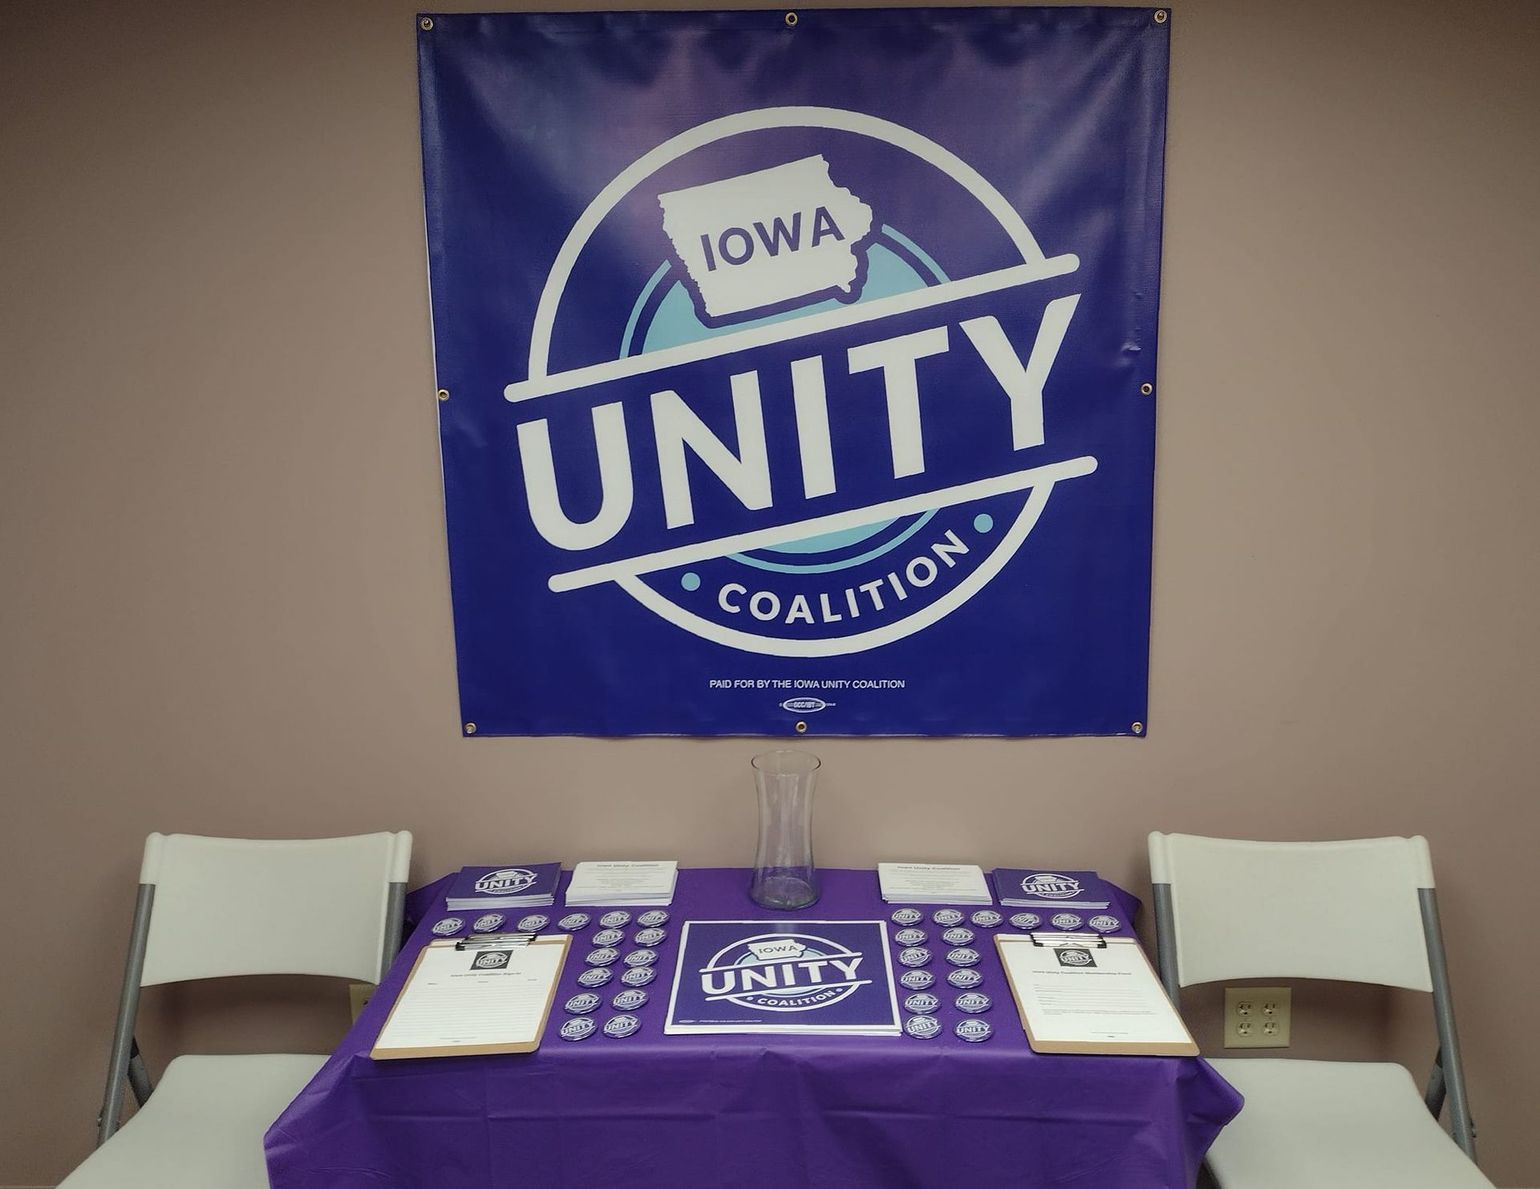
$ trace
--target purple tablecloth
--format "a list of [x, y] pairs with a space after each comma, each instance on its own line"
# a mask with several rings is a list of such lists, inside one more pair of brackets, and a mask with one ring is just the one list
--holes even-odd
[[[598, 1034], [575, 1044], [556, 1039], [564, 1001], [575, 992], [590, 929], [575, 937], [542, 1048], [533, 1054], [374, 1062], [367, 1054], [442, 905], [441, 888], [372, 1002], [332, 1058], [267, 1133], [266, 1152], [273, 1189], [480, 1189], [514, 1185], [536, 1189], [1034, 1189], [1168, 1189], [1192, 1185], [1202, 1156], [1222, 1126], [1240, 1109], [1241, 1097], [1201, 1059], [1038, 1055], [1028, 1048], [994, 947], [981, 935], [983, 987], [994, 999], [992, 1040], [966, 1044], [950, 1031], [957, 1019], [940, 946], [932, 938], [944, 1033], [938, 1038], [766, 1035], [663, 1036], [663, 1027], [682, 923], [689, 919], [774, 919], [747, 899], [747, 872], [729, 869], [682, 870], [640, 1032], [617, 1040]], [[874, 871], [823, 871], [823, 897], [803, 919], [887, 919]], [[1129, 897], [1118, 907], [1127, 921], [1138, 903]]]

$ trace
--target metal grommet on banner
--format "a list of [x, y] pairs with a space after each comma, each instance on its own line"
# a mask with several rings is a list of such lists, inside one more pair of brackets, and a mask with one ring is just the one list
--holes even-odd
[[477, 725], [473, 722], [468, 722], [464, 724], [464, 730], [465, 734], [470, 735], [475, 734], [477, 730]]
[[794, 11], [786, 11], [784, 18], [784, 22], [788, 28], [794, 28], [797, 24], [799, 19], [798, 14]]
[[436, 393], [438, 401], [446, 401], [450, 399], [450, 393], [448, 389], [439, 388]]
[[1136, 721], [1132, 725], [1131, 729], [1134, 734], [1142, 734], [1144, 731], [1144, 723]]
[[1141, 385], [1140, 391], [1142, 395], [1148, 396], [1153, 394], [1154, 388], [1151, 383], [1147, 382]]
[[431, 31], [434, 26], [433, 18], [424, 16], [420, 21], [420, 28], [424, 31]]
[[1169, 14], [1166, 10], [1156, 10], [1153, 18], [1156, 24], [1162, 24], [1166, 22]]
[[795, 729], [797, 733], [804, 733], [808, 730], [808, 725], [806, 721], [798, 721], [795, 725]]

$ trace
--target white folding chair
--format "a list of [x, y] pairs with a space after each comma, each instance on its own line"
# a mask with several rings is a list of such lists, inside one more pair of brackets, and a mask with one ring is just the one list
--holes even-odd
[[[1155, 832], [1148, 835], [1162, 980], [1175, 1003], [1182, 986], [1233, 979], [1283, 977], [1359, 982], [1431, 992], [1441, 1053], [1426, 1095], [1420, 1095], [1409, 1073], [1398, 1064], [1265, 1058], [1212, 1060], [1213, 1066], [1245, 1096], [1245, 1107], [1209, 1150], [1208, 1166], [1223, 1189], [1457, 1189], [1492, 1184], [1475, 1166], [1475, 1137], [1466, 1098], [1428, 847], [1422, 836], [1322, 842], [1257, 842]], [[1455, 1144], [1437, 1121], [1447, 1093]]]
[[[323, 1055], [180, 1056], [171, 1062], [159, 1086], [151, 1087], [132, 1036], [142, 987], [213, 977], [301, 973], [377, 983], [398, 949], [412, 836], [402, 831], [326, 839], [268, 841], [151, 834], [147, 841], [95, 1152], [62, 1183], [59, 1189], [268, 1189], [262, 1141], [265, 1131], [325, 1062]], [[126, 1080], [132, 1087], [141, 1109], [119, 1129]]]

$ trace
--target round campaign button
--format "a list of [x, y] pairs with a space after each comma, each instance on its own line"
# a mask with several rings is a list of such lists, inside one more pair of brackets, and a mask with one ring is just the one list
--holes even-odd
[[931, 953], [928, 949], [921, 947], [910, 947], [899, 950], [898, 960], [901, 965], [908, 967], [921, 967], [929, 964], [932, 957]]
[[591, 918], [588, 914], [580, 912], [573, 912], [562, 917], [558, 922], [558, 927], [565, 931], [572, 932], [579, 931], [587, 927], [591, 922]]
[[560, 1039], [571, 1041], [580, 1041], [592, 1035], [596, 1029], [596, 1024], [592, 1016], [578, 1016], [564, 1020], [559, 1030]]
[[942, 1026], [939, 1020], [930, 1015], [916, 1015], [908, 1018], [905, 1022], [904, 1029], [906, 1034], [912, 1037], [922, 1039], [930, 1039], [936, 1037], [941, 1032]]
[[519, 932], [539, 932], [548, 926], [550, 919], [546, 914], [531, 914], [520, 918], [516, 926]]
[[652, 982], [656, 977], [656, 970], [652, 967], [643, 966], [628, 968], [621, 975], [621, 982], [630, 987], [642, 987]]
[[601, 999], [599, 995], [587, 991], [570, 997], [564, 1005], [564, 1010], [570, 1015], [586, 1015], [592, 1012], [599, 1006]]
[[914, 1014], [927, 1015], [933, 1014], [940, 1008], [940, 1001], [938, 997], [928, 992], [917, 992], [908, 996], [904, 1002], [905, 1010]]
[[666, 940], [667, 931], [661, 928], [654, 927], [637, 930], [634, 939], [636, 945], [648, 947], [654, 947]]
[[603, 1027], [604, 1034], [609, 1037], [619, 1038], [631, 1036], [638, 1031], [641, 1024], [637, 1016], [629, 1014], [623, 1014], [612, 1017], [606, 1021]]
[[956, 989], [970, 990], [981, 985], [983, 981], [983, 976], [978, 970], [969, 968], [958, 968], [947, 973], [947, 982]]
[[924, 930], [910, 927], [898, 930], [893, 937], [899, 946], [912, 946], [923, 945], [927, 940], [927, 935]]
[[976, 950], [966, 947], [960, 947], [949, 950], [946, 955], [946, 961], [951, 965], [957, 967], [969, 967], [976, 966], [980, 960], [980, 955]]
[[622, 930], [614, 928], [606, 928], [594, 933], [591, 938], [591, 944], [597, 946], [618, 946], [624, 942], [625, 935]]
[[935, 981], [935, 976], [930, 971], [915, 969], [904, 971], [899, 980], [902, 986], [909, 990], [925, 990], [931, 987]]
[[920, 910], [912, 908], [901, 908], [894, 911], [890, 917], [893, 922], [902, 926], [909, 926], [918, 924], [924, 919], [923, 914]]
[[493, 932], [502, 928], [506, 920], [505, 914], [497, 913], [488, 913], [477, 917], [472, 925], [472, 932], [479, 933]]
[[644, 990], [636, 988], [629, 988], [616, 994], [611, 1000], [611, 1004], [614, 1009], [625, 1012], [633, 1011], [645, 1005], [648, 1001], [648, 993]]
[[952, 908], [944, 908], [933, 911], [931, 918], [935, 924], [946, 927], [960, 925], [965, 919], [964, 914], [959, 910]]
[[1012, 927], [1021, 930], [1033, 930], [1041, 927], [1042, 919], [1038, 914], [1029, 912], [1022, 912], [1011, 915], [1010, 922]]
[[647, 948], [632, 950], [625, 955], [624, 962], [628, 967], [650, 967], [654, 965], [658, 956], [655, 950]]
[[1091, 917], [1087, 923], [1094, 930], [1100, 933], [1108, 933], [1118, 931], [1121, 927], [1121, 921], [1115, 916], [1102, 914]]
[[602, 987], [612, 980], [614, 974], [611, 970], [603, 968], [585, 969], [577, 978], [578, 985], [588, 988], [597, 988]]
[[990, 1024], [985, 1020], [975, 1017], [971, 1017], [960, 1021], [955, 1025], [954, 1032], [960, 1039], [970, 1042], [982, 1042], [987, 1040], [992, 1036], [993, 1030]]
[[976, 935], [973, 930], [963, 927], [954, 927], [943, 931], [942, 940], [949, 946], [965, 946], [970, 945], [974, 942]]
[[978, 991], [966, 991], [955, 998], [954, 1005], [958, 1010], [968, 1014], [974, 1015], [988, 1011], [992, 1006], [992, 1001], [988, 995]]
[[631, 922], [631, 914], [624, 910], [613, 910], [602, 915], [599, 921], [600, 925], [606, 928], [622, 928]]
[[440, 920], [432, 926], [432, 934], [442, 937], [452, 936], [460, 932], [464, 926], [464, 919], [457, 917], [449, 917]]
[[1051, 923], [1057, 928], [1064, 930], [1074, 930], [1082, 928], [1083, 920], [1079, 915], [1067, 912], [1055, 914], [1051, 919]]
[[637, 923], [641, 926], [648, 928], [655, 928], [665, 924], [670, 920], [669, 915], [665, 910], [655, 909], [640, 914], [637, 918]]
[[972, 913], [970, 920], [975, 927], [991, 929], [998, 927], [1004, 921], [1001, 913], [991, 909], [983, 909]]
[[587, 965], [602, 967], [611, 965], [619, 959], [619, 951], [612, 947], [602, 947], [591, 950], [585, 957]]

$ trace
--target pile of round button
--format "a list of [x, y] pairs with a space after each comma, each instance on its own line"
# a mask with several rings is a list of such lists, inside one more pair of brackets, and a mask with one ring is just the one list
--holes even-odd
[[950, 1029], [959, 1039], [972, 1043], [987, 1041], [993, 1034], [992, 1026], [983, 1016], [992, 1010], [992, 997], [980, 990], [985, 977], [977, 968], [981, 961], [978, 930], [992, 930], [1004, 923], [1003, 915], [992, 909], [978, 909], [969, 918], [955, 908], [941, 908], [931, 912], [930, 921], [943, 930], [938, 938], [945, 946], [946, 982], [955, 992], [936, 993], [937, 975], [926, 968], [932, 962], [932, 951], [925, 947], [927, 932], [917, 927], [926, 919], [920, 910], [905, 907], [893, 911], [890, 919], [899, 927], [891, 936], [898, 949], [897, 963], [904, 968], [897, 978], [905, 992], [903, 1034], [919, 1040], [935, 1039], [948, 1029], [941, 1017], [948, 1007], [961, 1014]]
[[[635, 1035], [642, 1026], [637, 1012], [646, 1006], [651, 995], [644, 989], [657, 977], [658, 947], [667, 941], [669, 914], [662, 910], [649, 910], [636, 917], [637, 930], [630, 939], [636, 948], [621, 953], [626, 941], [626, 928], [634, 923], [630, 912], [616, 908], [598, 917], [599, 929], [589, 936], [590, 948], [584, 959], [586, 968], [579, 973], [576, 981], [585, 992], [571, 996], [563, 1006], [568, 1015], [557, 1032], [562, 1040], [581, 1041], [598, 1033], [617, 1040]], [[604, 996], [595, 992], [614, 981], [618, 969], [621, 988], [609, 996], [609, 1007], [616, 1013], [598, 1024], [593, 1014], [604, 1004]], [[587, 927], [592, 921], [587, 913], [573, 912], [559, 920], [558, 926], [572, 933]]]

